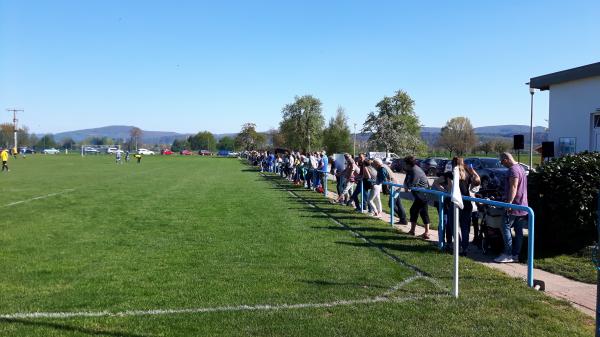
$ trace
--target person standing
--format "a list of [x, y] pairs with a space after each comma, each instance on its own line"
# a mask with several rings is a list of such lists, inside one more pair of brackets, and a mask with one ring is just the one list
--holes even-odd
[[14, 159], [17, 159], [18, 151], [16, 146], [15, 145], [12, 149], [12, 154]]
[[[502, 254], [497, 257], [494, 261], [498, 263], [508, 263], [518, 261], [523, 238], [523, 227], [528, 223], [528, 213], [525, 211], [511, 209], [507, 209], [501, 229], [504, 241], [504, 249]], [[506, 203], [524, 206], [528, 206], [527, 187], [527, 177], [523, 168], [514, 159], [510, 153], [506, 152], [500, 155], [501, 164], [509, 169], [505, 182], [505, 191], [504, 200]], [[514, 228], [515, 236], [513, 240], [511, 228]]]
[[421, 237], [426, 240], [430, 238], [429, 233], [430, 220], [428, 213], [428, 203], [426, 194], [422, 192], [411, 191], [412, 188], [429, 188], [429, 183], [427, 177], [423, 170], [417, 165], [416, 160], [414, 156], [408, 156], [404, 158], [407, 173], [404, 182], [404, 186], [412, 193], [414, 200], [412, 205], [409, 211], [410, 215], [409, 223], [411, 227], [408, 234], [415, 235], [416, 226], [419, 215], [420, 215], [424, 225], [425, 231]]
[[9, 169], [7, 165], [7, 163], [9, 155], [7, 148], [4, 148], [0, 154], [0, 157], [2, 161], [2, 171], [9, 171]]
[[122, 164], [121, 158], [122, 156], [122, 154], [120, 150], [118, 150], [115, 152], [115, 156], [116, 164]]
[[[452, 160], [452, 167], [458, 167], [459, 173], [459, 189], [462, 196], [470, 196], [471, 190], [480, 185], [480, 177], [471, 166], [465, 166], [463, 157], [454, 157]], [[472, 219], [473, 203], [468, 201], [464, 203], [463, 209], [459, 210], [459, 221], [461, 233], [460, 244], [462, 250], [460, 253], [461, 256], [466, 256], [468, 251], [470, 230]], [[453, 233], [453, 223], [449, 222], [447, 229], [448, 232]], [[449, 181], [449, 190], [452, 191], [452, 181]]]

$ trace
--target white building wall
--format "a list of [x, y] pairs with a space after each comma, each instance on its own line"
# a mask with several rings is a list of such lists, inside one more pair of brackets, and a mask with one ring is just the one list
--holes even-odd
[[576, 137], [576, 151], [579, 152], [587, 150], [591, 150], [590, 145], [591, 114], [596, 113], [597, 109], [600, 109], [600, 76], [557, 84], [550, 87], [549, 122], [549, 140], [554, 141], [555, 147], [555, 155], [560, 155], [559, 148], [559, 138], [564, 137]]

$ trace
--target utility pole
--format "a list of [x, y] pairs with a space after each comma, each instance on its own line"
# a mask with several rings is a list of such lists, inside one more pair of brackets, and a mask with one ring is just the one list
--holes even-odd
[[19, 112], [24, 112], [24, 110], [22, 109], [16, 109], [12, 108], [14, 109], [5, 109], [8, 111], [13, 113], [13, 124], [14, 142], [14, 148], [17, 148], [18, 145], [17, 140], [17, 122], [16, 113]]

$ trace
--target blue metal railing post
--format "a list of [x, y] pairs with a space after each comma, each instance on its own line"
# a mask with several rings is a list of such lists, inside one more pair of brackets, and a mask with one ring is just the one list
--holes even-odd
[[328, 173], [325, 171], [323, 172], [324, 176], [324, 181], [323, 185], [324, 187], [324, 192], [323, 192], [326, 199], [327, 197], [327, 187]]
[[529, 288], [534, 286], [533, 272], [534, 258], [534, 234], [535, 236], [534, 229], [535, 231], [534, 224], [534, 213], [530, 208], [531, 212], [528, 212], [528, 257], [528, 276], [527, 280]]
[[394, 221], [394, 187], [392, 186], [390, 186], [390, 196], [389, 200], [390, 210], [390, 225], [392, 225], [393, 227]]
[[444, 220], [444, 195], [440, 195], [438, 201], [439, 205], [438, 218], [439, 216], [438, 229], [438, 245], [439, 249], [444, 249], [445, 245], [445, 229], [446, 231]]
[[364, 202], [365, 204], [364, 195], [364, 182], [362, 178], [361, 181], [360, 186], [361, 192], [361, 194], [360, 207], [362, 213], [364, 210]]

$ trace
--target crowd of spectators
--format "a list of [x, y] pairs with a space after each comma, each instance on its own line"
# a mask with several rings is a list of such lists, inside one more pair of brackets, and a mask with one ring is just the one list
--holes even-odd
[[[324, 192], [324, 182], [330, 175], [334, 177], [337, 196], [336, 203], [354, 208], [358, 212], [368, 213], [372, 217], [382, 216], [382, 206], [381, 193], [390, 195], [390, 188], [394, 190], [393, 206], [395, 214], [399, 219], [396, 225], [409, 225], [409, 234], [415, 235], [418, 218], [422, 220], [425, 230], [421, 237], [425, 239], [430, 239], [429, 228], [430, 224], [429, 207], [430, 194], [417, 190], [431, 188], [449, 193], [452, 189], [452, 172], [446, 172], [431, 185], [425, 173], [419, 166], [415, 157], [411, 156], [404, 158], [405, 179], [402, 183], [406, 191], [412, 194], [412, 204], [407, 215], [401, 201], [399, 187], [387, 185], [383, 182], [399, 183], [397, 176], [380, 158], [369, 159], [364, 152], [354, 159], [349, 153], [328, 157], [325, 151], [310, 152], [286, 151], [277, 153], [268, 151], [254, 151], [246, 155], [252, 165], [259, 167], [261, 172], [268, 172], [277, 174], [296, 185], [322, 193]], [[502, 230], [505, 245], [503, 253], [495, 262], [512, 262], [517, 260], [521, 247], [523, 225], [526, 221], [526, 214], [508, 209]], [[506, 180], [508, 188], [504, 196], [504, 201], [521, 205], [527, 205], [526, 178], [521, 168], [507, 152], [501, 155], [503, 165], [511, 170]], [[459, 214], [461, 256], [466, 256], [468, 251], [470, 230], [472, 224], [475, 231], [475, 241], [480, 240], [477, 210], [477, 204], [467, 201]], [[482, 180], [472, 167], [465, 165], [463, 158], [455, 157], [452, 161], [452, 167], [457, 167], [459, 172], [459, 185], [460, 193], [465, 196], [474, 196]], [[446, 207], [446, 247], [452, 247], [453, 222], [450, 201], [447, 197], [443, 206], [435, 203], [435, 207]], [[510, 233], [513, 226], [516, 235], [514, 246]]]

